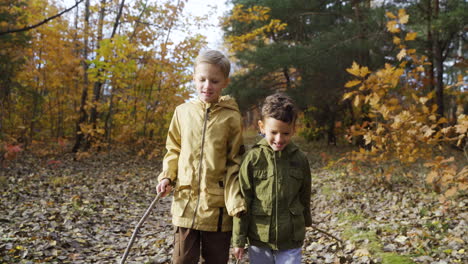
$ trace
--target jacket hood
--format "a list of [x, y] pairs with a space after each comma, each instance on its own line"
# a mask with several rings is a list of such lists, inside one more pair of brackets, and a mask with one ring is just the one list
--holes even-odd
[[[255, 148], [263, 148], [267, 149], [272, 152], [274, 152], [273, 150], [265, 138], [263, 138], [252, 147]], [[279, 153], [292, 153], [297, 151], [300, 149], [292, 142], [291, 142]]]
[[240, 112], [238, 105], [234, 98], [228, 95], [226, 95], [220, 97], [217, 103], [206, 103], [201, 100], [197, 97], [197, 98], [195, 101], [195, 103], [203, 105], [204, 108], [214, 106], [216, 105], [222, 107], [230, 109], [235, 111]]

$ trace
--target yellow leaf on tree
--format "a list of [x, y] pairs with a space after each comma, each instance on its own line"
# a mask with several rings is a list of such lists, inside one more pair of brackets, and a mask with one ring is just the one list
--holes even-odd
[[386, 12], [386, 16], [389, 18], [394, 19], [398, 18], [391, 12]]
[[360, 69], [359, 65], [355, 62], [353, 62], [352, 67], [347, 69], [346, 70], [351, 74], [358, 77], [360, 76]]
[[393, 43], [397, 45], [399, 45], [401, 43], [401, 39], [398, 37], [394, 36], [393, 39]]
[[399, 23], [404, 24], [406, 24], [407, 23], [409, 19], [409, 15], [406, 13], [405, 9], [399, 9], [398, 13]]
[[428, 114], [430, 112], [428, 107], [427, 107], [423, 105], [422, 109], [424, 114]]
[[361, 83], [361, 81], [359, 80], [351, 80], [353, 81], [349, 81], [345, 84], [345, 88], [346, 87], [348, 88], [353, 87]]
[[406, 16], [403, 16], [399, 18], [399, 22], [402, 24], [406, 24], [409, 20], [409, 15], [404, 15]]
[[360, 105], [360, 96], [359, 95], [355, 97], [354, 100], [354, 106], [357, 107]]
[[400, 104], [400, 101], [396, 98], [391, 98], [388, 102], [388, 104], [392, 105], [396, 105]]
[[467, 123], [463, 123], [455, 126], [456, 130], [456, 132], [462, 135], [466, 133], [468, 130], [468, 125]]
[[372, 106], [376, 107], [380, 100], [380, 98], [377, 94], [373, 94], [370, 98], [369, 102], [371, 106]]
[[353, 96], [355, 92], [347, 92], [349, 93], [345, 93], [343, 97], [343, 100], [345, 100]]
[[406, 55], [406, 49], [403, 49], [398, 53], [397, 57], [400, 62]]
[[437, 123], [439, 124], [448, 123], [448, 121], [445, 117], [441, 117], [438, 121]]
[[419, 100], [422, 104], [425, 104], [429, 99], [430, 98], [424, 97], [420, 97]]
[[360, 72], [360, 76], [363, 77], [367, 76], [370, 72], [368, 68], [369, 67], [361, 67]]
[[417, 33], [415, 32], [410, 32], [406, 34], [405, 41], [411, 41], [416, 39], [417, 35]]
[[425, 131], [424, 135], [427, 139], [428, 138], [435, 132], [433, 129], [429, 128], [426, 130]]
[[397, 25], [397, 22], [395, 21], [388, 21], [386, 27], [387, 25], [387, 30], [392, 33], [398, 33], [400, 30]]

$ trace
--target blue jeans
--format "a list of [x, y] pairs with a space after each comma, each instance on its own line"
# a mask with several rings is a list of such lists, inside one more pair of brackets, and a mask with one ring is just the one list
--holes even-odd
[[249, 246], [248, 253], [249, 258], [249, 262], [253, 264], [301, 264], [302, 250], [303, 249], [299, 248], [283, 250], [275, 250], [253, 246]]

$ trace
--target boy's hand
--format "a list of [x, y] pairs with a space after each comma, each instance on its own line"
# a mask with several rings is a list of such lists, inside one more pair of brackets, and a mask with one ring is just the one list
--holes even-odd
[[243, 258], [244, 254], [244, 248], [235, 247], [234, 250], [233, 254], [234, 253], [235, 258], [239, 260]]
[[172, 190], [172, 186], [170, 184], [170, 180], [166, 178], [166, 179], [161, 180], [157, 186], [157, 193], [162, 193], [161, 197], [163, 197], [170, 193]]
[[239, 212], [234, 216], [241, 218], [239, 217], [241, 217], [245, 215], [246, 213], [246, 211], [244, 210]]

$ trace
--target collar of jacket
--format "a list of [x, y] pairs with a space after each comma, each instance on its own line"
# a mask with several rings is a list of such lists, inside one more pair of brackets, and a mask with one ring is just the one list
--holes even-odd
[[[279, 156], [282, 156], [282, 154], [291, 154], [299, 150], [299, 148], [292, 142], [291, 142], [281, 151], [278, 152]], [[275, 150], [274, 152], [273, 150], [265, 138], [263, 138], [252, 147], [255, 148], [262, 148], [267, 150], [273, 154], [274, 154]]]
[[221, 96], [216, 103], [206, 103], [201, 100], [197, 97], [193, 102], [198, 105], [199, 105], [204, 109], [212, 108], [217, 106], [230, 109], [235, 111], [240, 112], [238, 105], [235, 100], [235, 99], [228, 95], [224, 95], [226, 96]]

